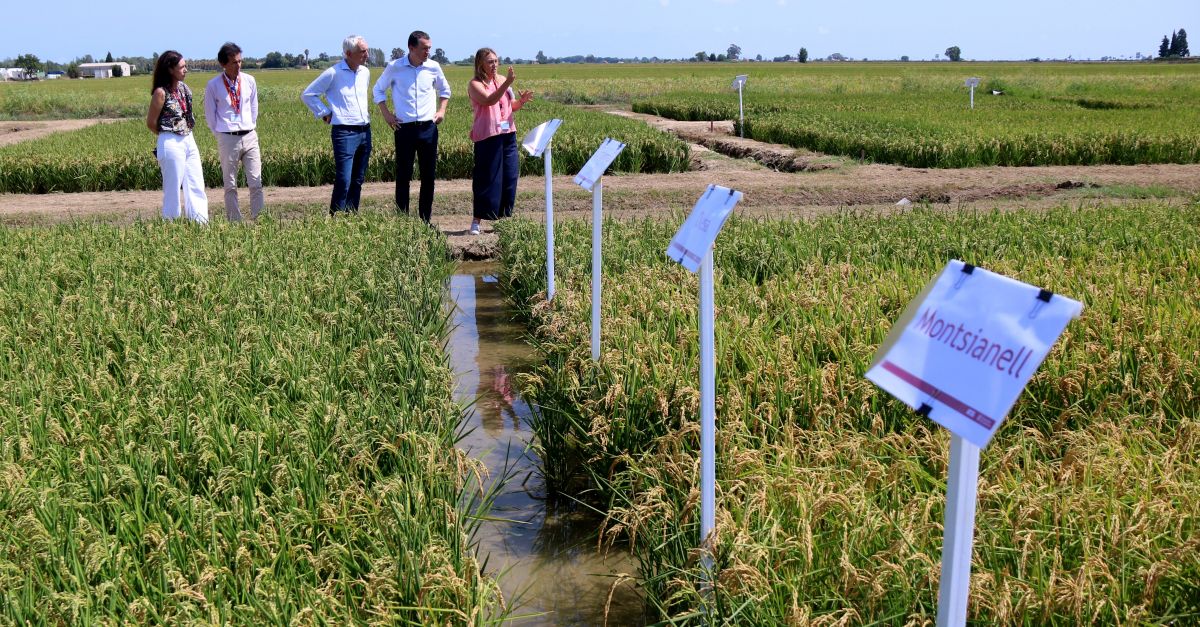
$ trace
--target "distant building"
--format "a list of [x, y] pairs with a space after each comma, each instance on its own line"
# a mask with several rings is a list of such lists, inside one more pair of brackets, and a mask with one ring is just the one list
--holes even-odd
[[52, 71], [46, 73], [46, 80], [52, 80], [61, 78], [65, 73], [61, 71]]
[[8, 81], [11, 80], [23, 80], [25, 77], [25, 70], [22, 68], [0, 68], [0, 80]]
[[130, 76], [132, 73], [132, 68], [128, 63], [122, 62], [99, 62], [97, 63], [83, 63], [78, 65], [78, 69], [80, 77], [108, 78], [112, 78], [115, 74], [114, 68], [121, 67], [121, 76]]

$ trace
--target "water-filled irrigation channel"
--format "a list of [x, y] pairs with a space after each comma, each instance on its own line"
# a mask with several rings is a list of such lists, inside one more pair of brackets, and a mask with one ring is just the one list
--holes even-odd
[[515, 374], [530, 365], [534, 353], [521, 339], [522, 327], [512, 320], [512, 313], [491, 275], [498, 269], [494, 263], [464, 263], [450, 281], [450, 299], [456, 304], [448, 349], [456, 379], [456, 398], [464, 404], [474, 402], [463, 429], [468, 432], [458, 445], [486, 463], [493, 482], [508, 473], [511, 477], [496, 500], [491, 519], [480, 528], [478, 549], [490, 574], [498, 574], [507, 600], [518, 602], [519, 625], [602, 625], [634, 625], [646, 623], [642, 600], [630, 579], [621, 580], [618, 574], [637, 575], [636, 560], [618, 548], [598, 550], [596, 538], [600, 520], [582, 507], [548, 506], [538, 470], [538, 459], [527, 448], [533, 437], [527, 421], [533, 410], [521, 397], [514, 382]]

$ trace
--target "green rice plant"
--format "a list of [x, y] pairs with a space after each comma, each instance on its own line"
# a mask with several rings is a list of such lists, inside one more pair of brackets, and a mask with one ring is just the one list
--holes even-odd
[[642, 584], [666, 621], [733, 624], [921, 623], [932, 619], [936, 606], [949, 437], [944, 430], [915, 415], [862, 377], [875, 351], [906, 304], [949, 258], [958, 258], [1085, 301], [1084, 316], [1070, 325], [982, 457], [970, 610], [970, 619], [985, 624], [1186, 623], [1200, 619], [1200, 471], [1194, 462], [1200, 443], [1200, 205], [1149, 203], [1128, 207], [1064, 207], [1050, 212], [911, 212], [901, 217], [850, 213], [796, 223], [731, 220], [716, 245], [717, 361], [717, 585], [710, 596], [698, 589], [699, 416], [696, 278], [664, 258], [663, 249], [680, 220], [606, 225], [603, 346], [599, 362], [590, 360], [588, 225], [568, 223], [559, 230], [558, 289], [553, 304], [542, 303], [544, 250], [538, 225], [520, 220], [500, 225], [504, 287], [523, 308], [546, 364], [523, 382], [543, 409], [534, 426], [560, 490], [595, 490], [609, 513], [604, 539], [627, 538], [641, 562]]
[[[159, 166], [152, 153], [156, 139], [144, 126], [145, 109], [149, 101], [149, 81], [142, 79], [135, 81], [144, 91], [130, 89], [136, 79], [103, 81], [71, 81], [67, 86], [76, 89], [52, 96], [90, 102], [100, 87], [111, 84], [121, 91], [112, 94], [135, 120], [102, 125], [0, 148], [0, 193], [44, 193], [162, 188]], [[263, 158], [263, 180], [267, 186], [313, 186], [333, 183], [333, 158], [328, 126], [315, 119], [298, 97], [314, 74], [310, 72], [263, 73], [259, 78], [261, 111], [258, 128]], [[555, 139], [553, 166], [558, 175], [577, 172], [607, 135], [618, 138], [629, 145], [612, 166], [615, 172], [672, 172], [688, 170], [691, 155], [687, 144], [668, 134], [650, 128], [639, 122], [542, 100], [531, 103], [517, 114], [518, 133], [555, 116], [565, 121]], [[452, 84], [457, 89], [440, 130], [437, 172], [440, 178], [471, 178], [474, 161], [473, 145], [468, 136], [473, 114], [465, 93], [466, 77]], [[205, 125], [199, 103], [208, 76], [194, 74], [190, 83], [195, 92], [198, 118], [195, 133], [208, 186], [220, 186], [221, 175], [215, 140]], [[373, 151], [367, 173], [367, 181], [394, 181], [394, 142], [392, 132], [377, 114], [373, 121]], [[27, 107], [36, 111], [25, 91], [0, 92], [0, 107]], [[521, 155], [521, 172], [529, 176], [543, 173], [541, 160]], [[51, 92], [50, 84], [33, 86]]]
[[[804, 85], [775, 75], [752, 81], [752, 92], [747, 96], [744, 135], [754, 139], [869, 160], [918, 167], [952, 168], [997, 165], [1007, 166], [1178, 163], [1200, 163], [1200, 128], [1196, 108], [1195, 68], [1145, 64], [1092, 67], [1030, 64], [973, 64], [952, 70], [959, 75], [952, 79], [944, 67], [893, 67], [893, 75], [880, 75], [869, 68], [847, 69], [835, 78], [825, 71]], [[684, 120], [739, 119], [737, 100], [724, 85], [709, 84], [702, 88], [663, 92], [633, 101], [633, 110]], [[992, 97], [989, 90], [978, 90], [975, 109], [969, 109], [961, 76], [982, 75], [1005, 95]]]
[[452, 374], [442, 346], [448, 333], [442, 292], [450, 269], [445, 240], [417, 220], [359, 217], [203, 227], [154, 221], [123, 228], [77, 224], [45, 229], [0, 229], [0, 489], [0, 622], [18, 624], [232, 623], [257, 625], [350, 623], [475, 624], [508, 615], [496, 582], [483, 574], [470, 538], [489, 502], [475, 490], [484, 468], [455, 447], [462, 410], [452, 400]]

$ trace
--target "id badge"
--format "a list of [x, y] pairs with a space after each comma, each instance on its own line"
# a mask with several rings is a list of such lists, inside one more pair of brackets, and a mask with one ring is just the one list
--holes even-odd
[[236, 124], [240, 125], [242, 121], [242, 117], [240, 113], [231, 113], [229, 120], [230, 124]]
[[501, 132], [509, 132], [510, 128], [510, 123], [507, 120], [499, 122], [498, 127]]

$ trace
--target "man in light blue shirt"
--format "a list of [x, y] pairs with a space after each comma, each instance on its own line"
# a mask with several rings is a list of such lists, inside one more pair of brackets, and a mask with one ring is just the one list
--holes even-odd
[[315, 116], [332, 126], [331, 133], [335, 165], [335, 179], [330, 206], [330, 216], [339, 211], [357, 211], [368, 162], [372, 147], [369, 114], [369, 99], [368, 90], [370, 74], [366, 66], [369, 50], [367, 42], [361, 36], [351, 35], [343, 41], [344, 60], [322, 72], [302, 93], [302, 100]]
[[[421, 31], [415, 31], [408, 37], [408, 54], [388, 64], [372, 90], [373, 98], [385, 120], [393, 128], [396, 145], [395, 199], [398, 210], [409, 213], [409, 184], [412, 176], [415, 153], [419, 165], [421, 184], [418, 203], [420, 217], [428, 223], [431, 218], [437, 155], [438, 125], [444, 119], [451, 90], [439, 63], [429, 59], [431, 47], [429, 35]], [[395, 113], [388, 109], [386, 91], [391, 88]]]

